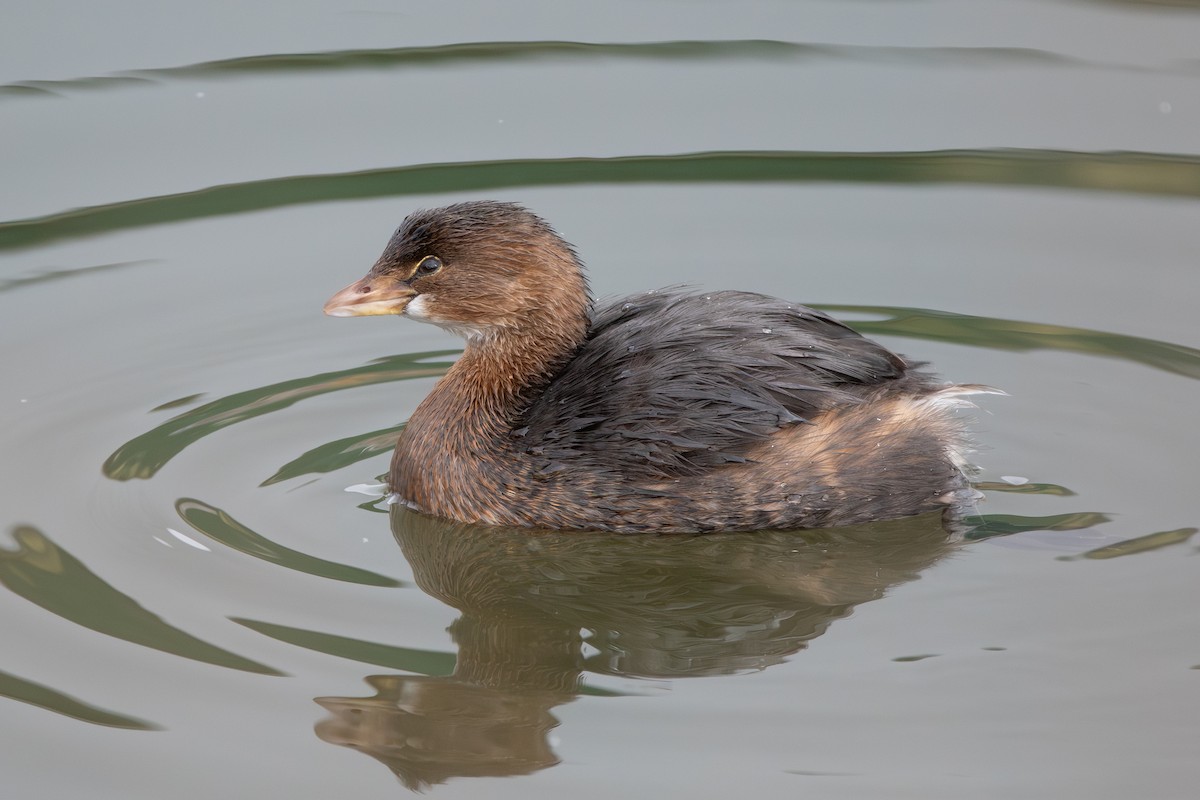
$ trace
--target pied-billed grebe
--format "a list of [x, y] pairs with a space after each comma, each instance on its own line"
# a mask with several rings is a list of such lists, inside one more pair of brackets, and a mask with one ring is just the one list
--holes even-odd
[[413, 214], [404, 221], [366, 277], [335, 294], [324, 307], [330, 316], [401, 315], [440, 326], [466, 338], [465, 352], [412, 414], [398, 441], [389, 473], [389, 486], [410, 508], [468, 523], [550, 528], [626, 531], [697, 531], [819, 527], [905, 516], [947, 507], [968, 489], [963, 470], [964, 433], [951, 411], [984, 387], [939, 385], [928, 373], [823, 313], [759, 294], [736, 291], [695, 293], [672, 289], [631, 296], [593, 310], [582, 266], [572, 247], [544, 221], [516, 204], [473, 201]]

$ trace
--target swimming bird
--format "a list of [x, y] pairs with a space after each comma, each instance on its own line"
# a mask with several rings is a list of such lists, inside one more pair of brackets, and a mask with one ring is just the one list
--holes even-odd
[[465, 351], [416, 409], [398, 439], [387, 482], [399, 500], [417, 511], [465, 523], [556, 529], [637, 532], [691, 532], [825, 527], [900, 517], [951, 507], [971, 492], [965, 473], [967, 438], [954, 409], [989, 387], [943, 384], [923, 368], [813, 308], [746, 291], [651, 290], [595, 307], [578, 254], [546, 221], [516, 204], [478, 200], [413, 213], [404, 220], [366, 276], [336, 293], [323, 309], [331, 316], [397, 315], [439, 326], [466, 339]]

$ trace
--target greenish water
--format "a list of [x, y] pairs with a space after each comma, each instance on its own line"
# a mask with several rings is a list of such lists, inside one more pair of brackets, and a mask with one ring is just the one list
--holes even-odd
[[[346, 5], [330, 2], [13, 7], [0, 31], [0, 235], [0, 620], [6, 644], [0, 663], [0, 797], [397, 797], [419, 788], [442, 797], [593, 797], [1106, 798], [1191, 796], [1200, 715], [1196, 475], [1200, 216], [1200, 21], [1196, 4], [1102, 2], [708, 3]], [[483, 196], [522, 202], [549, 219], [583, 254], [600, 297], [677, 284], [759, 291], [821, 306], [953, 380], [1005, 388], [973, 415], [983, 495], [958, 543], [936, 521], [922, 518], [834, 531], [667, 537], [575, 536], [475, 529], [421, 518], [346, 489], [376, 482], [403, 422], [460, 350], [445, 332], [406, 321], [325, 319], [323, 299], [367, 269], [399, 220], [412, 209]]]

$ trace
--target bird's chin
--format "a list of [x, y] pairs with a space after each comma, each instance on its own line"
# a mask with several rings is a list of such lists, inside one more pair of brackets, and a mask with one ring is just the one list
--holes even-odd
[[426, 294], [421, 294], [412, 299], [408, 304], [404, 313], [407, 318], [435, 325], [470, 342], [482, 341], [491, 338], [495, 330], [492, 326], [481, 325], [460, 321], [443, 319], [430, 311], [429, 304], [433, 298]]

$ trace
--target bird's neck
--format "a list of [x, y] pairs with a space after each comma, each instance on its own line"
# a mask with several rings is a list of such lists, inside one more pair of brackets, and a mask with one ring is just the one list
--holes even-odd
[[[479, 434], [506, 433], [517, 421], [527, 406], [546, 386], [569, 360], [583, 339], [582, 331], [578, 336], [547, 337], [539, 334], [526, 335], [510, 334], [493, 338], [481, 337], [469, 341], [462, 356], [439, 382], [414, 414], [410, 424], [439, 424], [445, 436], [451, 427], [464, 427], [462, 423], [471, 422]], [[435, 419], [426, 415], [437, 414]]]
[[461, 357], [414, 411], [398, 442], [389, 479], [393, 492], [432, 513], [453, 517], [444, 504], [455, 502], [455, 497], [476, 492], [479, 475], [486, 473], [496, 478], [520, 471], [526, 458], [519, 438], [513, 434], [527, 408], [574, 354], [586, 335], [586, 316], [566, 331], [560, 319], [554, 331], [505, 332], [501, 335], [472, 337]]

